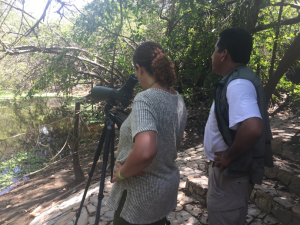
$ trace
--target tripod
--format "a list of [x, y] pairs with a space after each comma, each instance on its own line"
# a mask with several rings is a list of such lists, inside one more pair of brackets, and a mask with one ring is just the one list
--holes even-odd
[[[123, 122], [122, 118], [116, 117], [117, 113], [109, 111], [112, 107], [117, 104], [113, 101], [109, 101], [105, 106], [105, 114], [108, 118], [106, 121], [105, 126], [102, 132], [94, 158], [93, 164], [89, 173], [89, 178], [87, 182], [86, 186], [80, 206], [76, 214], [76, 218], [75, 225], [77, 225], [78, 220], [80, 216], [81, 210], [83, 206], [86, 195], [98, 160], [99, 159], [104, 142], [105, 144], [103, 155], [103, 163], [102, 167], [100, 185], [98, 197], [98, 202], [96, 214], [95, 224], [98, 224], [100, 219], [100, 213], [102, 201], [104, 197], [103, 193], [104, 189], [104, 184], [106, 169], [109, 153], [109, 148], [111, 151], [111, 179], [113, 176], [114, 154], [114, 147], [115, 129], [114, 131], [115, 124], [120, 128]], [[126, 112], [119, 110], [117, 110], [126, 114]]]

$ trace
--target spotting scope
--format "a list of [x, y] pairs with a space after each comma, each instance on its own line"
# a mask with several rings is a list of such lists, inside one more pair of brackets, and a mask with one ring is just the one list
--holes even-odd
[[130, 99], [132, 98], [133, 89], [137, 82], [137, 77], [133, 74], [131, 74], [126, 82], [122, 87], [117, 89], [105, 87], [103, 86], [95, 86], [91, 91], [91, 97], [99, 101], [112, 101], [116, 100], [120, 101], [123, 107], [125, 108], [129, 106]]

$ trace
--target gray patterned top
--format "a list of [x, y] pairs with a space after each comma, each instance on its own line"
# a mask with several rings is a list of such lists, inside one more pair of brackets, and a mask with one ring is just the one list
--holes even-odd
[[180, 177], [178, 168], [175, 160], [177, 157], [177, 148], [183, 137], [187, 116], [185, 105], [183, 100], [179, 94], [173, 95], [160, 89], [151, 88], [136, 95], [133, 103], [132, 112], [124, 122], [121, 127], [120, 132], [120, 137], [116, 160], [123, 164], [134, 147], [134, 137], [141, 132], [151, 130], [157, 132], [158, 151], [156, 156], [150, 165], [144, 170], [144, 176], [136, 176], [114, 183], [107, 203], [108, 207], [113, 210], [117, 209], [124, 190], [127, 189], [127, 197], [123, 209], [120, 216], [130, 223], [137, 224], [147, 224], [155, 222], [165, 217], [177, 207], [177, 196]]

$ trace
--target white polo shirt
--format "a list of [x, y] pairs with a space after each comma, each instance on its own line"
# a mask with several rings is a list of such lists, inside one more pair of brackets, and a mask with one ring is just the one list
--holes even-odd
[[[226, 94], [227, 100], [229, 107], [229, 128], [237, 130], [241, 122], [249, 118], [255, 117], [262, 118], [259, 109], [257, 102], [257, 94], [254, 85], [249, 81], [245, 79], [235, 79], [229, 83]], [[215, 155], [213, 154], [216, 152], [224, 151], [228, 149], [228, 145], [224, 141], [222, 136], [218, 128], [218, 125], [215, 114], [215, 105], [213, 102], [210, 112], [207, 123], [206, 124], [204, 138], [204, 150], [205, 154], [210, 160], [214, 160]]]

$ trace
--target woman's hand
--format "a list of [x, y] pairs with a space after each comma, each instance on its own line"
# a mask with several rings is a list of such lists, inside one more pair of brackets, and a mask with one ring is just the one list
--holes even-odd
[[119, 172], [121, 169], [123, 165], [121, 163], [117, 162], [115, 162], [115, 164], [117, 168], [114, 169], [113, 177], [111, 181], [113, 183], [116, 181], [121, 181], [123, 180], [119, 178]]
[[[111, 181], [113, 183], [116, 181], [121, 181], [123, 180], [119, 178], [119, 173], [121, 169], [123, 166], [120, 162], [115, 162], [115, 164], [117, 168], [114, 169], [113, 177]], [[142, 171], [137, 174], [135, 175], [137, 176], [141, 176], [145, 173]]]

